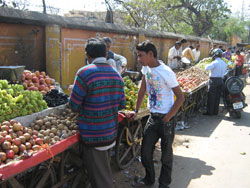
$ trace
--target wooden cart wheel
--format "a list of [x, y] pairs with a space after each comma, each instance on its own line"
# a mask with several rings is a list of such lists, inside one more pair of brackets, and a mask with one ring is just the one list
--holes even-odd
[[25, 172], [21, 173], [14, 177], [9, 179], [3, 187], [10, 188], [35, 188], [33, 187], [42, 188], [46, 188], [51, 187], [56, 184], [57, 180], [55, 170], [53, 166], [49, 161], [46, 161], [34, 167]]
[[115, 148], [115, 159], [117, 164], [120, 169], [124, 169], [128, 167], [134, 160], [138, 155], [141, 147], [141, 145], [143, 130], [141, 120], [139, 120], [132, 122], [128, 123], [128, 125], [123, 125], [122, 129], [119, 131], [118, 136], [117, 142]]
[[89, 180], [86, 171], [83, 166], [83, 161], [82, 161], [78, 145], [75, 147], [73, 147], [65, 151], [60, 155], [58, 156], [60, 160], [59, 159], [60, 162], [56, 165], [58, 181], [56, 185], [51, 188], [55, 188], [61, 187], [80, 188], [91, 188]]
[[36, 170], [34, 170], [31, 177], [29, 186], [27, 187], [32, 188], [36, 187], [43, 188], [52, 187], [57, 181], [55, 170], [52, 164], [50, 164], [50, 161], [45, 161], [47, 162], [42, 163], [36, 167]]

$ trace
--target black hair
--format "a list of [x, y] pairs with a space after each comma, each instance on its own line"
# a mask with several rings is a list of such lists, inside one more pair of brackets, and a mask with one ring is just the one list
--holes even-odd
[[187, 40], [185, 39], [183, 39], [179, 42], [183, 43], [187, 43]]
[[224, 46], [219, 46], [220, 49], [224, 48], [222, 47]]
[[238, 51], [237, 49], [236, 53], [240, 53], [239, 49]]
[[157, 51], [155, 46], [151, 41], [147, 40], [145, 41], [144, 41], [140, 43], [136, 46], [136, 48], [138, 51], [142, 51], [148, 53], [150, 51], [152, 51], [155, 58], [157, 57]]
[[189, 48], [193, 49], [195, 48], [191, 45], [190, 44]]
[[103, 39], [93, 38], [89, 38], [86, 42], [85, 46], [85, 50], [88, 56], [90, 56], [92, 58], [105, 57], [106, 55], [106, 44]]
[[109, 37], [103, 37], [103, 40], [107, 43], [111, 43], [112, 45], [112, 39]]

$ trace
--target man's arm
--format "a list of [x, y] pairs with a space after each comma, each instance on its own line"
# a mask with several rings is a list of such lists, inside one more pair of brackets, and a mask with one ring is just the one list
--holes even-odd
[[194, 56], [194, 55], [191, 49], [188, 50], [191, 57], [192, 61], [195, 61]]
[[[124, 109], [126, 104], [125, 100], [125, 96], [124, 89], [123, 89], [122, 93], [123, 91], [121, 100], [118, 110], [120, 110]], [[123, 86], [124, 88], [124, 85]]]
[[176, 86], [178, 87], [172, 88], [172, 89], [176, 97], [176, 99], [174, 103], [174, 104], [169, 112], [164, 116], [163, 121], [165, 122], [169, 122], [171, 118], [175, 115], [183, 103], [185, 99], [184, 100], [184, 96], [180, 88], [180, 86]]
[[169, 60], [173, 60], [174, 58], [174, 50], [171, 48], [169, 51], [168, 58]]
[[136, 105], [135, 111], [134, 112], [130, 112], [130, 114], [128, 114], [128, 117], [132, 119], [135, 118], [135, 117], [137, 113], [136, 111], [139, 111], [139, 109], [143, 101], [146, 91], [146, 85], [145, 76], [143, 75], [141, 84], [138, 94]]
[[214, 63], [211, 63], [205, 66], [205, 70], [212, 70], [214, 67]]
[[81, 111], [80, 110], [82, 105], [82, 101], [83, 101], [85, 96], [86, 96], [87, 91], [87, 87], [85, 83], [79, 75], [80, 74], [77, 74], [75, 79], [73, 87], [71, 93], [69, 103], [70, 108], [74, 111], [77, 112]]
[[114, 60], [116, 61], [120, 60], [122, 64], [123, 68], [124, 67], [127, 65], [127, 60], [124, 56], [114, 53]]

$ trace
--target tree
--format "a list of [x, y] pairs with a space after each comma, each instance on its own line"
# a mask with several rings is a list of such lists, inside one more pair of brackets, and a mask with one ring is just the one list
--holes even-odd
[[115, 0], [116, 2], [121, 4], [123, 8], [127, 13], [126, 22], [130, 22], [135, 24], [135, 26], [145, 28], [157, 28], [161, 30], [165, 30], [170, 31], [186, 34], [193, 34], [197, 36], [205, 36], [210, 32], [214, 25], [214, 21], [222, 19], [227, 17], [230, 12], [224, 0], [163, 0]]
[[26, 7], [29, 5], [28, 0], [14, 0], [8, 1], [4, 0], [0, 0], [0, 6], [3, 7], [9, 7], [21, 10], [26, 10]]

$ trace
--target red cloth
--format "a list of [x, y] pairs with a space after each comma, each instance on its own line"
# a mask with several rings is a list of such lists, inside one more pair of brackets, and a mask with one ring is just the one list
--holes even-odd
[[236, 55], [236, 66], [242, 66], [244, 62], [244, 56], [240, 54], [241, 55]]

